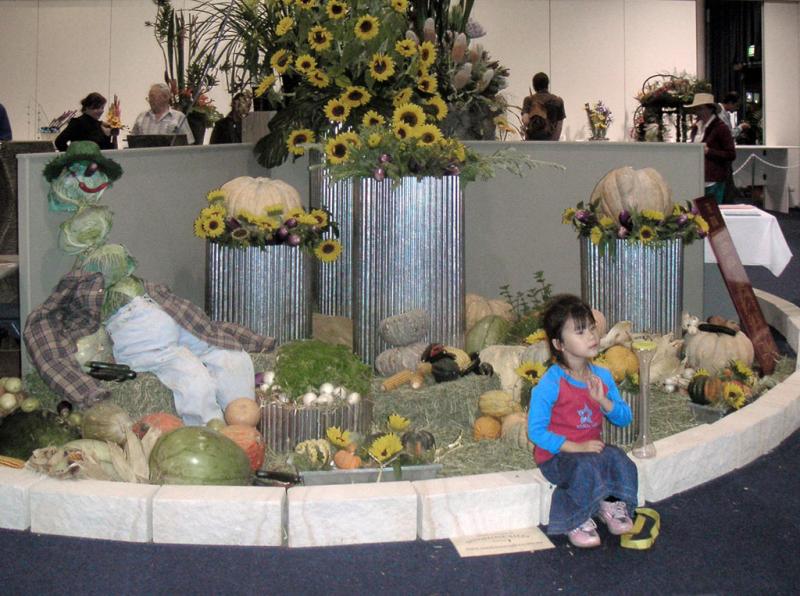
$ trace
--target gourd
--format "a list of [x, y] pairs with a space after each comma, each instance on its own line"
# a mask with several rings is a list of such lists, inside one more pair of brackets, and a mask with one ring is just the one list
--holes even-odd
[[487, 346], [501, 344], [508, 332], [510, 324], [507, 320], [497, 315], [490, 315], [481, 319], [470, 329], [466, 335], [465, 344], [465, 351], [468, 353], [479, 352]]
[[502, 427], [500, 421], [493, 417], [489, 416], [481, 416], [475, 420], [473, 427], [473, 437], [476, 441], [485, 440], [494, 440], [500, 437]]
[[383, 376], [390, 376], [402, 370], [407, 369], [415, 370], [421, 359], [422, 354], [426, 347], [425, 343], [415, 343], [407, 346], [390, 348], [377, 355], [375, 362], [375, 367], [379, 374]]
[[118, 405], [108, 402], [100, 402], [87, 409], [84, 413], [81, 428], [81, 434], [84, 439], [95, 439], [103, 441], [109, 441], [123, 446], [126, 442], [126, 430], [132, 430], [133, 423], [128, 414]]
[[260, 468], [264, 461], [265, 457], [265, 446], [261, 435], [254, 427], [238, 424], [233, 424], [224, 427], [219, 432], [230, 439], [235, 443], [244, 451], [248, 458], [251, 470], [254, 471]]
[[184, 426], [183, 421], [175, 415], [163, 412], [156, 413], [145, 415], [134, 424], [132, 430], [140, 440], [152, 428], [158, 429], [162, 435], [181, 427]]
[[615, 381], [619, 383], [624, 379], [626, 375], [637, 373], [639, 366], [638, 359], [634, 352], [624, 346], [618, 345], [614, 345], [603, 353], [604, 358]]
[[524, 413], [516, 412], [506, 416], [502, 419], [501, 434], [501, 439], [519, 448], [529, 448], [527, 417]]
[[401, 442], [405, 451], [411, 455], [416, 457], [420, 457], [427, 453], [432, 452], [435, 448], [436, 443], [433, 434], [425, 430], [409, 430], [404, 433], [401, 438]]
[[297, 190], [286, 182], [266, 177], [256, 177], [241, 176], [224, 183], [220, 190], [224, 191], [227, 211], [234, 216], [243, 211], [256, 215], [263, 215], [269, 207], [282, 207], [285, 213], [293, 209], [302, 208], [300, 196]]
[[334, 456], [333, 461], [336, 467], [340, 469], [355, 469], [361, 466], [362, 461], [360, 457], [351, 451], [344, 449], [340, 449]]
[[465, 298], [466, 302], [465, 318], [466, 330], [470, 330], [478, 321], [487, 316], [492, 315], [497, 315], [505, 319], [511, 323], [514, 319], [511, 303], [498, 299], [488, 299], [479, 295], [468, 293]]
[[508, 392], [496, 390], [484, 392], [480, 397], [478, 405], [480, 412], [484, 415], [491, 416], [497, 418], [502, 418], [516, 412], [520, 412], [521, 408], [520, 404], [514, 400], [512, 395]]
[[423, 340], [427, 335], [430, 329], [430, 315], [425, 311], [421, 309], [417, 309], [388, 317], [380, 321], [378, 328], [379, 335], [389, 344], [393, 346], [406, 346]]
[[703, 368], [713, 373], [725, 368], [731, 360], [739, 360], [748, 366], [752, 364], [754, 356], [753, 344], [743, 332], [737, 332], [734, 336], [729, 334], [698, 331], [695, 335], [686, 335], [684, 346], [687, 365], [696, 369]]
[[328, 441], [324, 439], [311, 439], [298, 443], [294, 450], [297, 457], [300, 461], [297, 463], [304, 468], [311, 469], [322, 469], [331, 461], [330, 445]]
[[259, 423], [261, 415], [260, 407], [253, 399], [247, 398], [238, 398], [229, 403], [224, 412], [225, 422], [230, 425], [242, 425], [254, 427]]
[[652, 168], [647, 168], [636, 170], [629, 166], [625, 166], [610, 171], [598, 182], [591, 194], [590, 203], [598, 204], [603, 214], [613, 219], [615, 223], [619, 223], [619, 213], [624, 210], [628, 212], [647, 210], [661, 211], [665, 216], [671, 213], [673, 206], [671, 189], [659, 172]]
[[718, 378], [708, 375], [702, 375], [693, 377], [688, 386], [687, 391], [692, 402], [702, 405], [707, 405], [716, 402], [719, 398], [721, 394], [723, 384]]

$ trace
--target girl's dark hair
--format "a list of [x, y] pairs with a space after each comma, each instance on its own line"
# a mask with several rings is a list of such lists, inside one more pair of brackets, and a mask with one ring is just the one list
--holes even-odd
[[81, 100], [82, 112], [84, 112], [88, 109], [94, 109], [99, 108], [104, 106], [107, 102], [106, 98], [99, 93], [95, 92], [91, 92], [86, 97]]
[[581, 300], [577, 295], [561, 294], [555, 296], [548, 302], [542, 315], [542, 325], [546, 334], [551, 354], [557, 362], [564, 364], [563, 353], [555, 348], [552, 339], [563, 341], [562, 334], [565, 323], [570, 318], [575, 321], [576, 329], [582, 329], [590, 326], [595, 323], [594, 317], [590, 306]]

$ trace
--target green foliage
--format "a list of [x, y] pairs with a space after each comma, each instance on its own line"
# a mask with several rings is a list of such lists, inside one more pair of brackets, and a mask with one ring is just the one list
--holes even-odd
[[77, 430], [68, 426], [64, 420], [51, 411], [35, 411], [29, 413], [18, 411], [4, 418], [0, 423], [0, 454], [25, 460], [29, 458], [34, 450], [49, 446], [60, 446], [79, 437]]
[[541, 270], [534, 273], [534, 286], [526, 291], [518, 291], [513, 294], [509, 284], [500, 287], [500, 295], [511, 304], [516, 320], [510, 327], [504, 343], [511, 344], [522, 343], [526, 337], [541, 327], [540, 312], [545, 303], [549, 300], [552, 294], [552, 285], [545, 280], [544, 274]]
[[373, 370], [344, 346], [330, 344], [316, 340], [300, 340], [280, 346], [275, 367], [276, 382], [291, 398], [296, 399], [308, 391], [317, 390], [321, 384], [327, 382], [345, 387], [349, 390], [364, 395], [369, 394]]

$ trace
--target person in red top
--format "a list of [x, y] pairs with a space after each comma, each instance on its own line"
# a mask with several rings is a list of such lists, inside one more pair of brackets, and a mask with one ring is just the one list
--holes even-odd
[[544, 477], [556, 487], [552, 499], [547, 534], [567, 534], [570, 542], [577, 547], [593, 547], [601, 544], [593, 517], [597, 516], [607, 525], [610, 532], [617, 535], [631, 532], [633, 525], [628, 512], [637, 505], [638, 479], [636, 465], [618, 447], [606, 445], [601, 440], [603, 418], [619, 426], [625, 426], [633, 420], [630, 407], [624, 402], [609, 371], [590, 362], [598, 353], [599, 339], [591, 308], [575, 295], [558, 295], [551, 300], [542, 315], [543, 325], [555, 361], [532, 391], [528, 420], [528, 436], [535, 445], [534, 458]]

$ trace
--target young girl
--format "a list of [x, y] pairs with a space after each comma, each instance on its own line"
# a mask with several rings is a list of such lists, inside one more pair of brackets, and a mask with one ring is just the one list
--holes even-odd
[[545, 478], [556, 486], [552, 499], [548, 534], [567, 534], [571, 543], [577, 547], [593, 547], [601, 544], [593, 517], [597, 515], [613, 535], [631, 532], [632, 523], [628, 514], [637, 504], [637, 469], [631, 460], [617, 447], [605, 445], [601, 440], [602, 417], [619, 426], [625, 426], [633, 420], [630, 408], [621, 398], [610, 371], [590, 363], [597, 356], [599, 340], [591, 308], [574, 295], [560, 295], [553, 298], [543, 314], [543, 325], [555, 363], [549, 368], [532, 392], [528, 421], [528, 435], [535, 445], [534, 458]]

